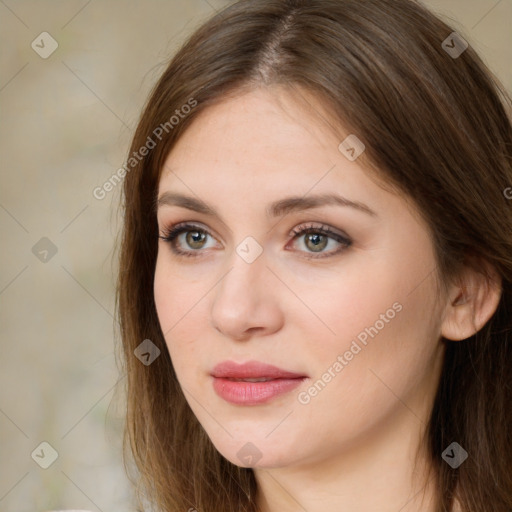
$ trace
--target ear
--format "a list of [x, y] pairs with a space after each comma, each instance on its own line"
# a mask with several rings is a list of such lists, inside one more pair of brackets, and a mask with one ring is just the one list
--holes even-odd
[[456, 341], [469, 338], [481, 329], [493, 315], [497, 308], [502, 294], [502, 280], [495, 268], [486, 261], [479, 259], [480, 268], [477, 270], [478, 265], [464, 267], [456, 283], [449, 288], [448, 298], [441, 328], [441, 333], [444, 338]]

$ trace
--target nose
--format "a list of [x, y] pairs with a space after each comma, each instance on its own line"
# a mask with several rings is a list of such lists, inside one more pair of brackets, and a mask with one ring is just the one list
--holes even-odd
[[231, 267], [213, 290], [214, 296], [211, 307], [211, 322], [214, 328], [225, 336], [238, 341], [246, 340], [256, 335], [261, 336], [271, 334], [277, 331], [282, 327], [284, 316], [277, 291], [279, 281], [267, 267], [267, 261], [263, 252], [253, 263], [248, 263], [234, 252], [233, 262]]

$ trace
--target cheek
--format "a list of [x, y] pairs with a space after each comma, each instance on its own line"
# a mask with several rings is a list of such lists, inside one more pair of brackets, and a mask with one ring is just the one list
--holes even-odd
[[344, 352], [349, 349], [352, 341], [358, 339], [364, 344], [365, 340], [370, 339], [369, 331], [375, 334], [375, 328], [380, 332], [389, 331], [389, 326], [397, 321], [397, 317], [404, 316], [402, 311], [409, 287], [408, 280], [403, 278], [396, 269], [380, 261], [357, 261], [355, 257], [352, 262], [348, 262], [339, 272], [319, 275], [314, 280], [309, 275], [293, 281], [291, 286], [297, 294], [310, 309], [311, 314], [302, 308], [301, 315], [297, 314], [294, 320], [307, 335], [302, 336], [306, 342], [313, 336], [316, 340], [311, 345], [317, 355], [322, 354], [330, 355]]
[[203, 314], [202, 310], [206, 303], [203, 299], [209, 288], [207, 283], [189, 279], [179, 274], [175, 269], [176, 267], [168, 263], [159, 252], [156, 265], [154, 284], [154, 299], [159, 322], [175, 369], [178, 377], [185, 371], [193, 367], [190, 363], [196, 361], [199, 349], [198, 344], [201, 339], [201, 329], [204, 335], [204, 326], [193, 319]]
[[165, 336], [167, 332], [171, 329], [177, 319], [177, 308], [183, 303], [179, 299], [178, 295], [180, 295], [184, 292], [176, 293], [181, 289], [172, 285], [174, 278], [168, 265], [163, 261], [164, 259], [159, 253], [156, 264], [154, 282], [154, 297], [156, 309], [161, 329]]
[[314, 311], [330, 329], [325, 328], [318, 322], [309, 323], [302, 319], [300, 328], [304, 333], [303, 355], [310, 364], [313, 384], [320, 380], [313, 393], [318, 404], [323, 403], [325, 407], [343, 397], [344, 410], [365, 412], [382, 409], [397, 401], [395, 394], [402, 396], [421, 385], [422, 379], [426, 379], [439, 350], [440, 322], [440, 310], [437, 302], [434, 275], [431, 271], [434, 261], [428, 251], [405, 258], [397, 266], [395, 258], [380, 257], [371, 263], [356, 267], [348, 265], [345, 272], [334, 279], [320, 281], [324, 285], [307, 295], [305, 283], [297, 283], [306, 302], [314, 305]]
[[173, 328], [172, 332], [188, 319], [187, 317], [196, 313], [196, 305], [199, 305], [211, 285], [210, 280], [191, 269], [186, 269], [182, 266], [173, 263], [167, 254], [168, 250], [164, 248], [159, 250], [156, 264], [154, 282], [154, 299], [161, 326], [164, 333]]
[[[437, 307], [435, 275], [435, 259], [427, 238], [416, 235], [417, 244], [403, 243], [395, 241], [386, 248], [371, 250], [349, 260], [335, 280], [325, 282], [323, 298], [319, 293], [313, 300], [321, 310], [326, 322], [336, 334], [330, 336], [333, 340], [337, 338], [341, 343], [340, 348], [348, 350], [352, 340], [359, 340], [363, 344], [372, 340], [383, 340], [374, 344], [377, 349], [399, 351], [405, 349], [420, 350], [427, 339], [432, 339], [432, 334], [438, 328], [440, 312]], [[423, 345], [410, 345], [408, 341], [414, 338], [423, 338]]]

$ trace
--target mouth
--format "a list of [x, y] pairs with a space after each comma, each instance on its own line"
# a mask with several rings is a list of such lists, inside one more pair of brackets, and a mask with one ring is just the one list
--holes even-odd
[[229, 380], [235, 382], [267, 382], [275, 379], [270, 378], [267, 378], [263, 377], [264, 378], [243, 378], [245, 379], [239, 378], [226, 378], [226, 380]]
[[216, 366], [211, 373], [214, 391], [224, 400], [234, 405], [256, 405], [268, 402], [277, 396], [291, 391], [301, 384], [308, 376], [282, 369], [275, 366], [255, 361], [251, 361], [240, 365], [231, 361], [226, 361]]

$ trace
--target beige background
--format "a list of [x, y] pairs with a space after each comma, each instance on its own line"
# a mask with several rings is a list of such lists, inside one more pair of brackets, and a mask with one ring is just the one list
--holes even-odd
[[[2, 245], [0, 255], [0, 511], [27, 512], [67, 509], [131, 512], [135, 510], [120, 458], [122, 415], [122, 404], [114, 393], [119, 376], [114, 357], [113, 324], [115, 266], [110, 263], [119, 221], [116, 210], [120, 186], [101, 201], [93, 197], [92, 190], [106, 181], [122, 163], [143, 102], [167, 60], [184, 38], [215, 10], [229, 2], [221, 0], [152, 0], [148, 1], [98, 0], [48, 1], [0, 0], [0, 75], [1, 143], [0, 224]], [[512, 36], [512, 0], [430, 0], [425, 3], [448, 18], [453, 27], [476, 48], [508, 89], [512, 92]], [[30, 45], [45, 30], [58, 42], [58, 49], [44, 60]], [[46, 440], [59, 454], [49, 469], [42, 469], [34, 460], [49, 461], [50, 449], [37, 447]], [[57, 253], [39, 240], [44, 237], [50, 240]]]

